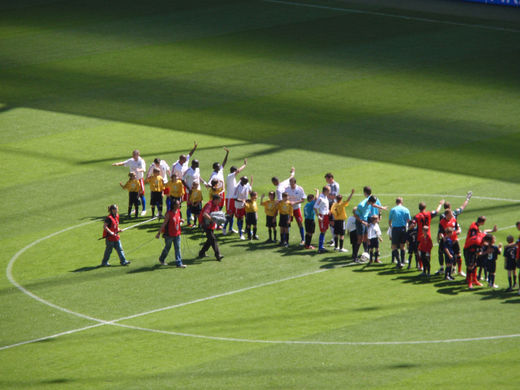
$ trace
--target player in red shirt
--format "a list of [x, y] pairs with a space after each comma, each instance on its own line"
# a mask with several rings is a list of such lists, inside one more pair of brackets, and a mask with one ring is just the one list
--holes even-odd
[[164, 221], [156, 235], [157, 240], [160, 236], [162, 231], [165, 242], [165, 246], [159, 258], [160, 265], [166, 265], [165, 260], [171, 248], [172, 242], [174, 245], [176, 264], [177, 268], [187, 268], [182, 262], [181, 251], [181, 223], [185, 221], [181, 218], [180, 206], [180, 200], [174, 200], [171, 204], [171, 209], [166, 213]]
[[480, 226], [484, 225], [486, 221], [486, 216], [479, 216], [477, 221], [472, 223], [469, 228], [467, 234], [463, 252], [467, 270], [467, 275], [466, 279], [468, 283], [468, 287], [472, 289], [474, 284], [481, 287], [483, 285], [477, 280], [476, 269], [477, 254], [479, 251], [482, 244], [482, 240], [487, 233], [496, 232], [497, 228], [496, 224], [493, 229], [484, 230], [482, 233], [480, 230]]
[[[456, 264], [461, 264], [461, 252], [459, 243], [458, 236], [461, 232], [460, 226], [458, 224], [454, 214], [450, 208], [445, 210], [444, 218], [440, 219], [439, 224], [439, 248], [442, 248], [442, 254], [439, 250], [439, 263], [441, 263], [441, 259], [447, 256], [444, 246], [443, 234], [448, 230], [446, 229], [451, 229], [452, 233], [450, 234], [450, 238], [453, 244], [453, 256], [454, 254], [453, 264], [458, 263]], [[459, 267], [458, 271], [459, 275], [461, 273], [461, 269]]]
[[423, 266], [423, 271], [422, 275], [429, 277], [430, 275], [430, 264], [431, 252], [433, 245], [431, 237], [428, 226], [423, 226], [421, 234], [421, 239], [418, 243], [419, 256], [422, 262]]
[[207, 239], [203, 246], [199, 252], [199, 258], [207, 257], [206, 252], [210, 246], [213, 248], [217, 261], [221, 261], [224, 256], [221, 255], [217, 241], [214, 232], [217, 226], [211, 217], [211, 213], [215, 212], [220, 210], [221, 197], [218, 195], [213, 195], [212, 200], [207, 203], [203, 208], [201, 212], [199, 218], [199, 223], [203, 228], [206, 235]]
[[436, 210], [430, 211], [425, 211], [427, 205], [423, 202], [419, 202], [419, 212], [414, 219], [416, 220], [418, 229], [418, 241], [419, 243], [424, 233], [423, 228], [425, 226], [429, 227], [428, 228], [427, 233], [431, 238], [430, 226], [432, 217], [437, 216], [442, 206], [446, 202], [443, 200], [441, 200]]

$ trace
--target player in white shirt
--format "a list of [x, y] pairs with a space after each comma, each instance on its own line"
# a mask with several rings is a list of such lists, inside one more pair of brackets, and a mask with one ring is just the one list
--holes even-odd
[[329, 226], [329, 212], [330, 214], [329, 205], [329, 201], [328, 196], [330, 192], [330, 186], [324, 186], [321, 193], [315, 203], [314, 208], [318, 216], [320, 232], [318, 252], [321, 253], [328, 252], [324, 247], [325, 234]]
[[[338, 183], [334, 179], [333, 173], [328, 172], [324, 177], [328, 186], [329, 186], [330, 190], [328, 197], [329, 201], [329, 210], [335, 201], [336, 196], [340, 194], [340, 187]], [[329, 227], [333, 238], [334, 237], [334, 225], [333, 221], [332, 214], [330, 214], [329, 221]], [[334, 240], [332, 239], [329, 243], [330, 246], [334, 246]]]
[[140, 151], [136, 149], [132, 154], [132, 158], [122, 162], [112, 163], [112, 166], [124, 166], [129, 167], [130, 172], [132, 172], [136, 175], [136, 179], [140, 181], [140, 190], [139, 194], [141, 202], [143, 209], [140, 216], [146, 215], [146, 202], [144, 188], [144, 173], [146, 169], [146, 164], [144, 160], [140, 156]]
[[293, 203], [293, 217], [296, 221], [298, 225], [300, 232], [301, 237], [301, 241], [300, 245], [305, 245], [305, 233], [303, 225], [303, 218], [301, 212], [301, 203], [306, 200], [306, 195], [302, 187], [297, 185], [295, 177], [291, 177], [289, 181], [289, 187], [286, 188], [285, 191], [288, 195], [288, 200]]
[[356, 208], [354, 208], [353, 211], [352, 215], [347, 218], [346, 225], [346, 231], [348, 232], [352, 248], [354, 248], [354, 244], [355, 246], [357, 242], [356, 223], [356, 219], [353, 215], [355, 212]]
[[244, 240], [245, 238], [243, 234], [243, 221], [245, 214], [245, 203], [248, 198], [250, 193], [252, 190], [253, 177], [251, 175], [251, 184], [246, 176], [240, 177], [240, 182], [237, 186], [234, 193], [235, 201], [235, 215], [237, 219], [238, 230], [241, 240]]
[[289, 187], [289, 183], [290, 179], [294, 177], [295, 173], [295, 168], [291, 167], [290, 173], [290, 177], [285, 180], [281, 182], [279, 181], [278, 177], [272, 177], [272, 184], [276, 186], [275, 194], [275, 198], [278, 203], [282, 200], [282, 195], [285, 191], [286, 188]]
[[219, 206], [221, 210], [224, 205], [225, 199], [225, 189], [224, 172], [224, 168], [227, 162], [228, 157], [229, 153], [229, 149], [224, 146], [226, 153], [222, 163], [214, 162], [212, 166], [213, 170], [208, 181], [211, 184], [214, 179], [218, 180], [219, 184], [218, 188], [223, 188], [220, 194], [221, 200], [221, 204], [220, 202]]
[[171, 174], [170, 169], [166, 161], [159, 158], [155, 158], [153, 163], [150, 166], [147, 173], [146, 177], [148, 178], [152, 176], [153, 176], [153, 172], [154, 168], [156, 168], [160, 170], [160, 175], [163, 179], [163, 182], [166, 184], [168, 181]]
[[229, 232], [237, 233], [237, 231], [233, 230], [233, 225], [235, 210], [235, 202], [236, 198], [235, 193], [237, 185], [236, 176], [238, 174], [246, 167], [247, 163], [247, 159], [244, 159], [244, 164], [238, 168], [234, 166], [230, 167], [230, 172], [227, 176], [225, 182], [228, 196], [226, 198], [226, 221], [223, 227], [222, 234], [226, 235], [226, 230], [229, 224]]
[[198, 146], [197, 142], [194, 142], [194, 146], [187, 156], [183, 154], [180, 155], [178, 160], [172, 164], [171, 173], [171, 174], [175, 173], [176, 174], [178, 178], [183, 179], [184, 175], [189, 168], [188, 164], [191, 157], [194, 153]]
[[367, 233], [369, 244], [370, 264], [374, 260], [377, 264], [382, 262], [378, 259], [379, 255], [379, 242], [383, 240], [381, 231], [378, 222], [379, 219], [378, 216], [371, 216], [369, 222], [370, 222], [367, 229]]
[[191, 161], [191, 167], [187, 169], [182, 178], [182, 180], [187, 191], [187, 217], [188, 225], [191, 224], [191, 204], [189, 200], [193, 184], [196, 183], [200, 186], [200, 182], [201, 180], [200, 176], [199, 161], [195, 159]]

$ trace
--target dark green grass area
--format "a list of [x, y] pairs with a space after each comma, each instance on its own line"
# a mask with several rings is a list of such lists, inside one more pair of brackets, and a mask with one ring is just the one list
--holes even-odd
[[[125, 215], [128, 195], [117, 184], [126, 180], [128, 171], [109, 164], [126, 159], [138, 147], [148, 164], [157, 156], [171, 164], [197, 141], [202, 175], [207, 180], [212, 162], [223, 160], [225, 145], [232, 150], [227, 168], [249, 158], [245, 174], [254, 177], [254, 187], [260, 194], [272, 190], [271, 176], [285, 177], [294, 165], [298, 182], [308, 194], [324, 185], [323, 173], [332, 170], [344, 194], [357, 190], [347, 212], [361, 200], [362, 186], [370, 184], [384, 205], [391, 206], [399, 194], [414, 215], [421, 200], [433, 210], [442, 197], [459, 207], [469, 189], [475, 195], [459, 220], [464, 232], [480, 214], [488, 217], [486, 228], [498, 224], [497, 241], [504, 243], [507, 234], [519, 235], [514, 225], [520, 218], [520, 128], [518, 124], [520, 33], [495, 28], [518, 29], [512, 11], [501, 20], [499, 12], [469, 3], [465, 9], [442, 0], [395, 6], [395, 1], [302, 1], [322, 8], [258, 1], [31, 1], [0, 3], [0, 136], [2, 208], [0, 246], [0, 348], [44, 337], [44, 340], [0, 350], [0, 388], [141, 389], [145, 388], [236, 389], [454, 388], [518, 388], [519, 337], [419, 344], [400, 343], [517, 335], [520, 296], [506, 291], [507, 280], [501, 256], [497, 266], [497, 290], [485, 287], [469, 292], [460, 276], [450, 283], [437, 276], [425, 280], [415, 268], [397, 271], [389, 261], [390, 248], [386, 233], [380, 250], [385, 264], [374, 266], [355, 265], [350, 254], [319, 254], [299, 248], [299, 231], [293, 223], [288, 250], [268, 243], [263, 210], [259, 210], [259, 242], [218, 235], [224, 261], [196, 258], [204, 236], [197, 230], [183, 230], [182, 249], [186, 270], [160, 266], [157, 261], [164, 241], [152, 238], [160, 225], [156, 220], [124, 232], [121, 240], [132, 265], [121, 268], [113, 253], [111, 269], [99, 268], [105, 242], [98, 240], [107, 206], [116, 202]], [[7, 278], [8, 263], [14, 279], [35, 296], [22, 293]], [[122, 220], [122, 228], [147, 220], [149, 216]], [[79, 330], [99, 323], [76, 314], [115, 323]], [[432, 272], [438, 269], [437, 252], [433, 250]], [[380, 227], [386, 232], [388, 214], [384, 212]]]

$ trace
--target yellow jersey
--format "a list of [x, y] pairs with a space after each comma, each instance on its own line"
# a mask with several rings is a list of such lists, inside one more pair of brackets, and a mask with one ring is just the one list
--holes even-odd
[[218, 195], [221, 196], [223, 189], [222, 185], [217, 185], [217, 188], [209, 187], [208, 191], [209, 191], [210, 200], [214, 195]]
[[167, 187], [169, 190], [169, 196], [171, 196], [177, 198], [181, 198], [184, 196], [185, 192], [184, 185], [180, 179], [175, 180], [177, 181], [170, 181], [167, 183]]
[[140, 189], [140, 184], [139, 180], [135, 179], [131, 180], [131, 179], [127, 181], [127, 182], [123, 187], [123, 189], [128, 190], [128, 192], [140, 192], [141, 188]]
[[331, 208], [331, 213], [335, 221], [336, 220], [346, 220], [347, 216], [345, 208], [348, 206], [349, 202], [345, 200], [338, 203], [334, 203]]
[[249, 200], [245, 202], [245, 212], [248, 213], [256, 213], [258, 209], [256, 200]]
[[271, 216], [271, 217], [276, 215], [278, 210], [277, 202], [274, 200], [267, 200], [263, 202], [262, 201], [261, 205], [264, 206], [266, 216]]
[[154, 192], [161, 192], [165, 189], [163, 178], [160, 176], [151, 176], [145, 180], [145, 183], [148, 183], [150, 186], [150, 190]]
[[287, 201], [281, 201], [278, 205], [278, 210], [281, 215], [288, 215], [292, 216], [293, 214], [293, 208], [292, 204]]
[[190, 194], [189, 200], [191, 204], [195, 204], [201, 202], [203, 199], [202, 193], [200, 190], [196, 189], [197, 190], [192, 190]]

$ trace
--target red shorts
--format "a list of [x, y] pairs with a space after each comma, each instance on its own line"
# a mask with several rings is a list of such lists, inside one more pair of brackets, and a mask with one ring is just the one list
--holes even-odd
[[293, 209], [293, 219], [295, 219], [300, 225], [303, 221], [302, 215], [301, 213], [301, 209], [299, 208], [295, 209]]
[[163, 192], [165, 196], [168, 196], [170, 191], [168, 187], [165, 187], [164, 191]]
[[223, 192], [219, 194], [221, 198], [221, 200], [219, 204], [219, 208], [220, 210], [224, 207], [225, 201], [225, 192]]
[[231, 198], [227, 198], [229, 199], [226, 199], [226, 210], [228, 215], [232, 215], [234, 214], [236, 209], [235, 206], [235, 199]]
[[320, 215], [321, 219], [319, 219], [319, 228], [321, 233], [326, 233], [327, 230], [329, 226], [329, 215], [327, 214], [325, 215]]
[[245, 207], [241, 208], [236, 208], [235, 211], [235, 217], [238, 218], [242, 218], [244, 217], [246, 213], [245, 211]]
[[145, 192], [145, 190], [144, 179], [139, 179], [140, 189], [139, 195], [143, 195]]

